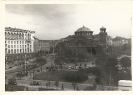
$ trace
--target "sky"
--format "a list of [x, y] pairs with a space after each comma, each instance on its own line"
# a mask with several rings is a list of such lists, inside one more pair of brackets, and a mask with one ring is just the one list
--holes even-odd
[[114, 37], [119, 36], [129, 38], [131, 35], [131, 26], [132, 8], [133, 10], [132, 4], [127, 2], [121, 3], [109, 3], [105, 2], [107, 3], [98, 3], [78, 4], [6, 4], [5, 7], [5, 26], [8, 27], [14, 27], [28, 30], [35, 31], [35, 37], [45, 40], [54, 40], [67, 37], [67, 36], [72, 35], [73, 35], [75, 31], [84, 25], [86, 27], [90, 28], [90, 30], [94, 31], [93, 34], [98, 34], [100, 31], [100, 29], [103, 25], [106, 29], [107, 27], [106, 31], [110, 36]]

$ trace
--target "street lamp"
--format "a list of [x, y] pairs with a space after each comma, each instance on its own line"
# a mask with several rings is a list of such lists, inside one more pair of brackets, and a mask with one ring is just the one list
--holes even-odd
[[24, 54], [24, 47], [22, 47], [24, 56], [24, 60], [25, 70], [25, 77], [26, 75], [26, 53], [25, 55], [26, 51], [25, 52]]

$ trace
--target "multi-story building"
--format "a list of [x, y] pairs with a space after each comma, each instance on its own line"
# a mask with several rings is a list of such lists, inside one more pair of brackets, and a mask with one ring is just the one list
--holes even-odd
[[47, 52], [51, 51], [50, 50], [51, 44], [51, 40], [41, 40], [35, 37], [34, 38], [34, 51], [35, 53], [44, 52], [42, 53]]
[[39, 40], [39, 49], [45, 52], [49, 52], [50, 48], [50, 43], [49, 42], [51, 41], [47, 40]]
[[113, 39], [113, 46], [123, 46], [123, 44], [129, 43], [128, 39], [122, 37], [116, 36], [117, 37]]
[[35, 37], [34, 38], [34, 51], [36, 54], [39, 50], [40, 51], [39, 43], [39, 39]]
[[108, 46], [112, 46], [113, 43], [112, 38], [111, 36], [107, 36], [107, 44]]
[[5, 55], [6, 61], [12, 61], [20, 59], [22, 59], [26, 56], [23, 55], [26, 54], [28, 59], [30, 57], [34, 54], [32, 54], [34, 51], [34, 44], [33, 46], [34, 42], [34, 35], [35, 31], [31, 31], [22, 29], [7, 27], [5, 27]]

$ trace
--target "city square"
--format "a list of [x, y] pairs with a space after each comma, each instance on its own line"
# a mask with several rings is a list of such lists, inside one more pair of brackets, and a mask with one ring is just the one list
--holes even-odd
[[[91, 8], [86, 5], [56, 5], [51, 5], [39, 4], [41, 5], [33, 4], [29, 5], [21, 4], [23, 5], [11, 4], [6, 4], [5, 6], [7, 19], [11, 15], [10, 20], [7, 20], [5, 30], [5, 91], [131, 91], [132, 87], [131, 48], [131, 36], [130, 23], [132, 26], [132, 18], [129, 11], [128, 18], [128, 22], [123, 16], [119, 19], [123, 19], [129, 27], [124, 27], [121, 21], [112, 22], [112, 20], [106, 21], [110, 17], [105, 15], [106, 20], [102, 22], [99, 21], [105, 20], [103, 16], [98, 18], [95, 12], [91, 12]], [[108, 14], [107, 11], [103, 11], [99, 11], [99, 14]], [[111, 15], [113, 20], [118, 17], [116, 13], [116, 17]], [[22, 18], [23, 20], [19, 22], [17, 19], [19, 19]], [[87, 12], [90, 12], [93, 13], [88, 15]], [[11, 20], [15, 17], [16, 21]], [[72, 10], [67, 8], [71, 6]], [[84, 10], [88, 7], [88, 11]], [[121, 30], [126, 31], [120, 33]], [[83, 16], [79, 19], [78, 16]], [[112, 14], [114, 11], [109, 12]], [[118, 9], [115, 11], [119, 11], [119, 7]], [[121, 11], [120, 14], [124, 14]], [[118, 26], [115, 25], [117, 22]]]

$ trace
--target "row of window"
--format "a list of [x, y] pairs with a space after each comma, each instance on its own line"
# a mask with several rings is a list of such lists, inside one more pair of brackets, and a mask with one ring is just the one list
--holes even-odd
[[28, 36], [32, 35], [28, 33], [24, 33], [20, 34], [22, 33], [16, 33], [18, 34], [15, 33], [16, 31], [15, 29], [15, 32], [13, 33], [12, 31], [10, 34], [10, 31], [8, 32], [9, 31], [5, 32], [5, 35], [21, 35], [25, 36], [24, 35], [25, 34], [26, 37], [26, 35], [30, 35]]
[[74, 33], [77, 35], [92, 35], [92, 33]]
[[49, 44], [38, 44], [41, 46], [46, 45], [44, 46], [49, 46]]
[[5, 53], [8, 54], [6, 53], [10, 54], [21, 53], [27, 53], [31, 52], [31, 49], [7, 49], [9, 50], [5, 49]]
[[5, 38], [8, 39], [31, 39], [31, 36], [23, 37], [25, 36], [17, 35], [13, 35], [15, 36], [9, 35], [5, 35]]
[[[8, 48], [24, 48], [24, 46], [25, 46], [25, 49], [27, 45], [13, 45], [8, 45]], [[5, 44], [5, 47], [7, 47], [7, 44]], [[28, 46], [31, 48], [31, 45]]]
[[25, 44], [29, 42], [23, 41], [5, 41], [6, 44], [8, 42], [9, 45], [10, 43], [13, 44], [24, 44], [25, 42]]

